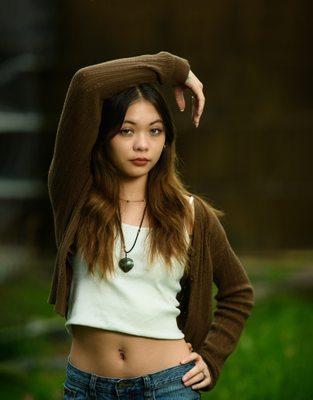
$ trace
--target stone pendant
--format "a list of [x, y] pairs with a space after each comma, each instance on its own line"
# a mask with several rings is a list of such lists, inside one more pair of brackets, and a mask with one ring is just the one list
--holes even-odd
[[119, 261], [119, 267], [126, 273], [130, 271], [134, 266], [134, 261], [130, 258], [125, 257]]

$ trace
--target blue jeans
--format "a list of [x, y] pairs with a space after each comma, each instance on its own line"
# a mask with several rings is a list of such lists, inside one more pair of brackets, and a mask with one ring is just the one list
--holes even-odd
[[72, 365], [68, 356], [68, 361], [66, 369], [66, 380], [64, 386], [64, 400], [81, 400], [85, 399], [92, 400], [107, 400], [111, 399], [122, 400], [169, 400], [176, 399], [185, 400], [183, 399], [197, 400], [201, 399], [200, 390], [194, 389], [190, 386], [185, 386], [182, 380], [183, 375], [188, 371], [196, 364], [194, 360], [184, 364], [180, 364], [154, 373], [129, 378], [105, 377], [83, 371]]

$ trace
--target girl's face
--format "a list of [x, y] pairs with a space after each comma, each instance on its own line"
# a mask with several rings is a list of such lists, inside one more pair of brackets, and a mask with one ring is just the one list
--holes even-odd
[[[127, 111], [122, 125], [120, 130], [109, 142], [109, 151], [111, 156], [111, 160], [123, 176], [130, 177], [138, 177], [147, 174], [159, 160], [164, 146], [166, 137], [163, 123], [161, 118], [154, 106], [149, 102], [145, 100], [138, 100], [130, 105]], [[135, 165], [132, 161], [137, 158], [144, 158], [148, 159], [148, 163], [141, 165]]]

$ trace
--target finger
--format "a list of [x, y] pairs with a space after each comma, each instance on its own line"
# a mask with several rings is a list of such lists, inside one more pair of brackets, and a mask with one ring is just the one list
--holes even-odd
[[204, 96], [199, 97], [201, 98], [197, 98], [194, 100], [193, 115], [193, 121], [196, 125], [197, 126], [199, 124], [200, 120], [204, 107], [205, 101]]
[[199, 123], [204, 107], [205, 102], [205, 98], [204, 96], [201, 88], [193, 88], [194, 95], [192, 97], [192, 117], [193, 123], [197, 126]]
[[199, 354], [195, 352], [191, 352], [188, 356], [181, 361], [180, 360], [180, 364], [184, 364], [188, 362], [199, 358]]
[[[183, 379], [184, 384], [185, 386], [189, 386], [193, 385], [197, 383], [199, 384], [201, 381], [201, 385], [202, 384], [204, 380], [206, 380], [206, 378], [204, 379], [201, 371], [200, 371], [188, 379]], [[196, 388], [198, 387], [192, 386], [192, 388]]]
[[[196, 384], [192, 384], [192, 389], [200, 389], [208, 385], [212, 382], [212, 380], [210, 372], [209, 371], [209, 376], [207, 376], [200, 380], [200, 382]], [[201, 375], [203, 375], [202, 372]]]
[[197, 115], [198, 121], [199, 121], [203, 112], [204, 107], [205, 103], [205, 98], [202, 92], [201, 91], [197, 99], [197, 111], [196, 109]]
[[174, 89], [174, 93], [177, 105], [178, 105], [178, 107], [182, 112], [185, 108], [185, 104], [184, 93], [182, 87], [178, 86], [175, 86]]
[[186, 386], [190, 385], [192, 384], [203, 380], [203, 375], [201, 367], [197, 364], [186, 373], [183, 375], [182, 380]]
[[207, 378], [203, 379], [198, 383], [194, 384], [191, 385], [192, 389], [197, 390], [201, 389], [205, 387], [211, 383], [211, 380]]

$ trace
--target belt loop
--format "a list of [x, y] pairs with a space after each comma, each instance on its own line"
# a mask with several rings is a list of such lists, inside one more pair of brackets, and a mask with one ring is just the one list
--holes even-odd
[[91, 376], [88, 389], [89, 393], [91, 399], [96, 400], [96, 395], [95, 386], [96, 388], [97, 375], [92, 373], [91, 372]]
[[147, 400], [154, 400], [153, 391], [155, 389], [151, 388], [151, 379], [149, 375], [145, 375], [147, 376], [142, 376], [142, 378], [144, 381], [144, 398]]

